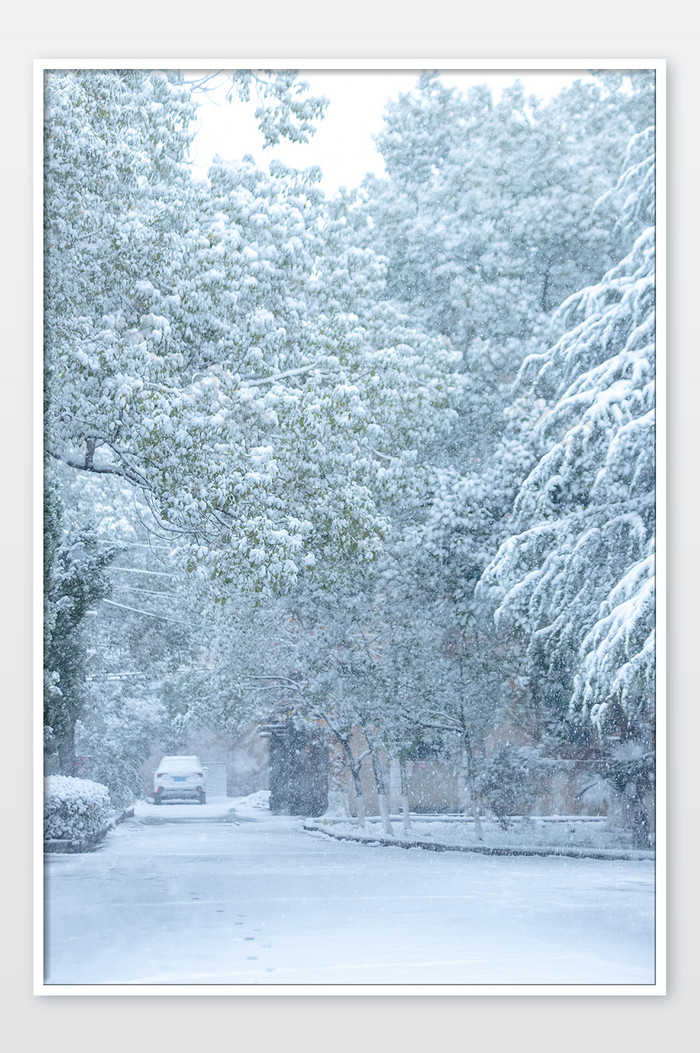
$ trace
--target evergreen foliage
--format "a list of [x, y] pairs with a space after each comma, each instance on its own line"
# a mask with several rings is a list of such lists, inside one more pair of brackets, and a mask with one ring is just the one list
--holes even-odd
[[546, 671], [556, 668], [575, 712], [602, 728], [608, 719], [650, 733], [654, 714], [655, 334], [655, 270], [653, 134], [649, 131], [633, 139], [625, 172], [617, 188], [625, 193], [624, 227], [633, 245], [622, 260], [596, 284], [564, 302], [558, 315], [564, 334], [546, 353], [526, 359], [518, 382], [538, 400], [541, 410], [531, 432], [537, 463], [522, 484], [515, 502], [515, 528], [485, 572], [482, 586], [502, 590], [499, 612], [527, 636], [530, 659], [541, 662]]

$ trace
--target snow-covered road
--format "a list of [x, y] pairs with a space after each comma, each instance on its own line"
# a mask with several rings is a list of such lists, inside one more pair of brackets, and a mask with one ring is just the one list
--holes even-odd
[[112, 831], [98, 852], [47, 857], [45, 898], [46, 920], [45, 985], [219, 985], [550, 984], [565, 985], [652, 984], [654, 980], [654, 866], [650, 861], [602, 861], [585, 859], [492, 857], [357, 845], [303, 832], [300, 819], [273, 816], [251, 804], [218, 799], [206, 805], [138, 805], [134, 817]]

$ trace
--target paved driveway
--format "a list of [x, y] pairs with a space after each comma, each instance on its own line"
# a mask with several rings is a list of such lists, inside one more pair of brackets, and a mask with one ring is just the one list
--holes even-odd
[[56, 994], [63, 985], [283, 985], [285, 993], [295, 993], [291, 985], [323, 985], [327, 993], [340, 993], [336, 985], [651, 984], [654, 976], [654, 871], [652, 863], [544, 858], [506, 858], [362, 846], [303, 832], [300, 819], [273, 816], [220, 798], [203, 806], [191, 804], [138, 805], [135, 816], [111, 832], [98, 852], [47, 856], [45, 985]]

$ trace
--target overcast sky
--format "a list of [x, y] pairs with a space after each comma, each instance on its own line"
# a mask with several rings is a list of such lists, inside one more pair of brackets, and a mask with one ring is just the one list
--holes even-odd
[[[256, 106], [225, 102], [225, 88], [210, 94], [200, 107], [199, 126], [193, 158], [195, 164], [203, 174], [216, 154], [229, 161], [251, 153], [261, 167], [266, 167], [271, 157], [277, 157], [292, 167], [303, 168], [318, 164], [323, 172], [323, 185], [328, 194], [334, 193], [342, 184], [349, 188], [358, 185], [368, 171], [382, 173], [382, 159], [374, 148], [373, 136], [381, 129], [383, 112], [387, 100], [411, 89], [417, 81], [419, 70], [357, 70], [305, 71], [302, 75], [315, 94], [326, 95], [329, 105], [314, 137], [308, 144], [284, 144], [264, 151], [253, 113]], [[540, 71], [450, 71], [443, 74], [444, 83], [468, 89], [471, 85], [489, 83], [496, 97], [519, 76], [527, 93], [545, 97], [553, 95], [565, 85], [588, 75], [583, 71]]]

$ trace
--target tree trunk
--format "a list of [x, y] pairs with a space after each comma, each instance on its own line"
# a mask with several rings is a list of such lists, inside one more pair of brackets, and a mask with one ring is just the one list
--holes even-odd
[[364, 829], [366, 813], [360, 773], [360, 765], [355, 762], [354, 758], [349, 762], [350, 770], [352, 775], [356, 798], [357, 816], [357, 824], [360, 829]]
[[66, 776], [76, 776], [75, 729], [76, 720], [73, 720], [68, 734], [64, 741], [59, 745], [58, 750], [59, 770], [61, 775]]
[[336, 735], [329, 742], [330, 753], [328, 787], [328, 807], [325, 815], [332, 817], [349, 817], [351, 813], [349, 806], [348, 796], [343, 778], [345, 767], [345, 761], [343, 753], [338, 747]]
[[548, 299], [548, 291], [550, 279], [552, 259], [547, 261], [545, 272], [543, 276], [543, 281], [541, 294], [540, 307], [543, 312], [547, 312], [549, 310]]
[[480, 820], [475, 784], [474, 769], [474, 760], [470, 737], [468, 731], [464, 729], [463, 736], [463, 740], [465, 764], [465, 779], [470, 797], [471, 809], [471, 813], [474, 823], [475, 834], [478, 840], [483, 840], [483, 833]]
[[408, 784], [405, 758], [399, 757], [401, 788], [401, 807], [403, 823], [403, 832], [407, 835], [411, 833], [410, 818], [410, 814], [408, 790]]
[[366, 813], [360, 773], [361, 763], [366, 753], [358, 759], [355, 758], [347, 736], [343, 735], [329, 723], [327, 717], [323, 716], [324, 722], [340, 744], [346, 756], [348, 765], [353, 781], [356, 799], [357, 817], [357, 824], [360, 829], [364, 829]]
[[385, 783], [376, 749], [373, 747], [368, 737], [368, 742], [373, 769], [375, 778], [379, 808], [382, 824], [383, 831], [386, 836], [394, 836], [390, 818]]

